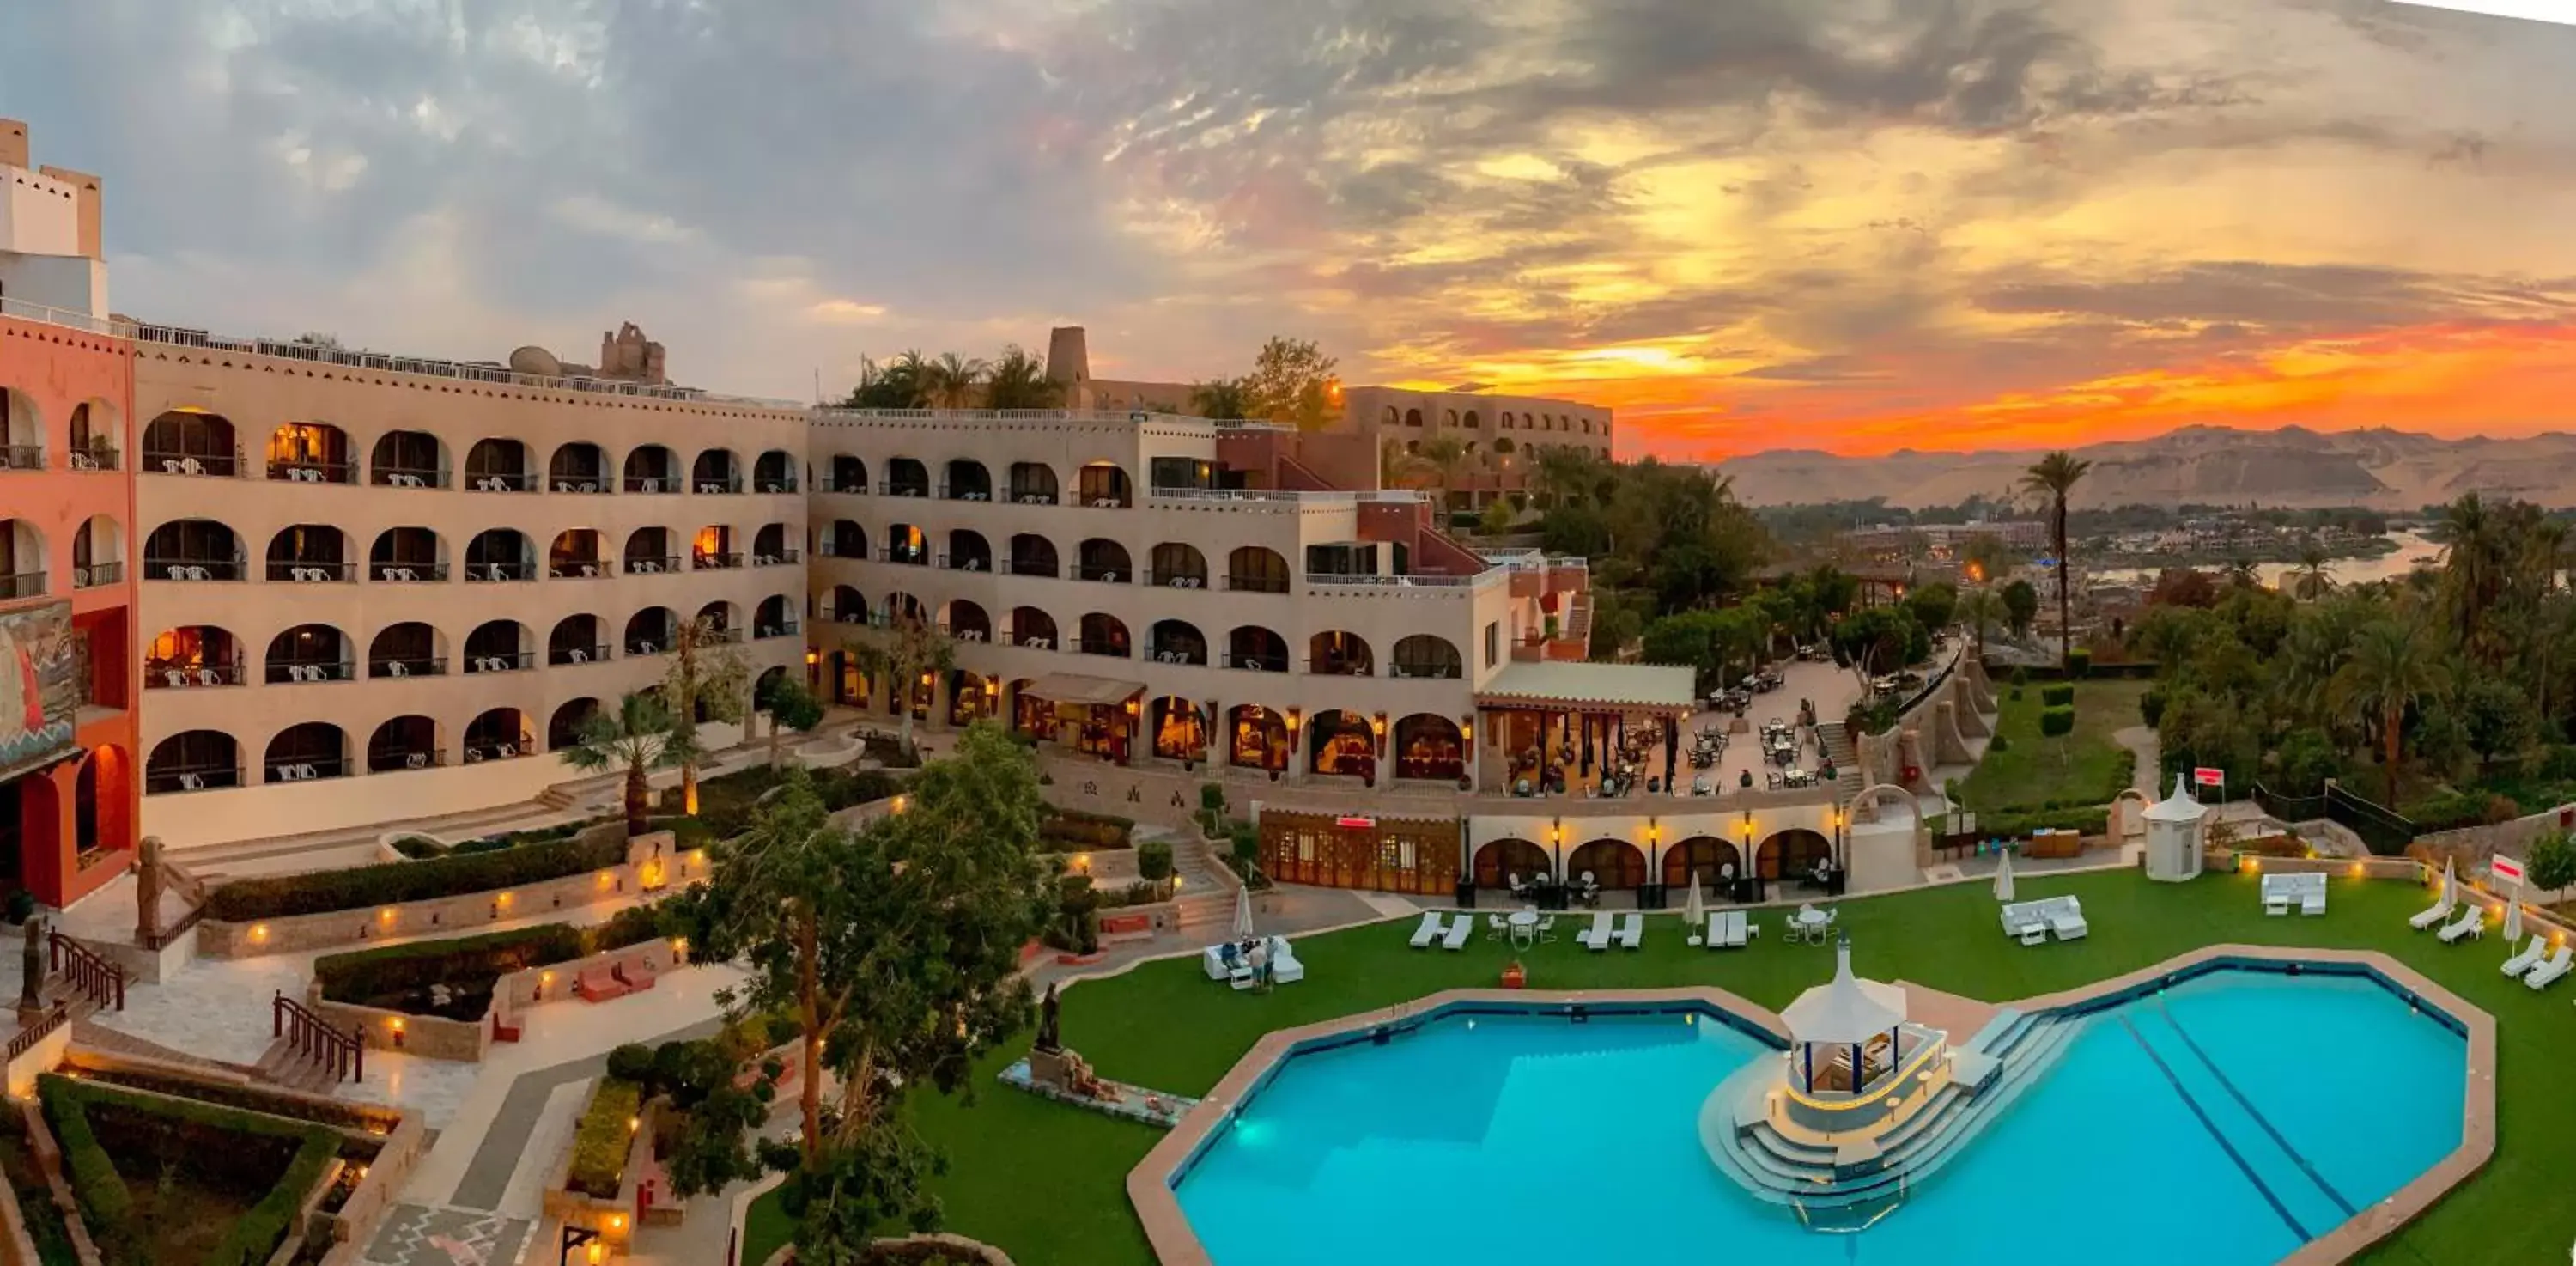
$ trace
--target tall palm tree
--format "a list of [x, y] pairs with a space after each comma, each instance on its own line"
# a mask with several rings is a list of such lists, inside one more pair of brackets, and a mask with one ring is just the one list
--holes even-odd
[[1435, 506], [1442, 516], [1441, 525], [1445, 526], [1445, 516], [1450, 492], [1467, 464], [1467, 453], [1464, 441], [1453, 435], [1440, 434], [1424, 441], [1418, 454], [1413, 455], [1416, 486], [1432, 493]]
[[679, 765], [694, 754], [694, 727], [681, 725], [655, 694], [631, 693], [622, 696], [614, 712], [595, 712], [577, 728], [573, 744], [562, 749], [565, 762], [576, 770], [590, 773], [620, 771], [624, 773], [624, 817], [629, 836], [643, 833], [648, 828], [650, 771]]
[[2323, 547], [2312, 538], [2302, 542], [2299, 552], [2299, 566], [2289, 575], [2290, 587], [2295, 597], [2304, 600], [2312, 600], [2323, 596], [2333, 588], [2332, 568]]
[[884, 680], [891, 682], [894, 707], [898, 708], [899, 740], [905, 751], [913, 750], [914, 688], [923, 676], [942, 677], [956, 665], [955, 643], [947, 633], [919, 617], [897, 617], [890, 626], [864, 628], [844, 647], [871, 681]]
[[2260, 574], [2254, 559], [2239, 556], [2229, 559], [2222, 572], [2222, 578], [2232, 587], [2240, 589], [2256, 588], [2260, 586]]
[[1014, 343], [1006, 347], [1001, 355], [990, 364], [985, 377], [988, 408], [999, 410], [1052, 409], [1062, 407], [1064, 402], [1063, 385], [1047, 378], [1044, 363]]
[[731, 639], [738, 634], [717, 628], [715, 620], [704, 616], [682, 622], [677, 628], [664, 678], [658, 689], [674, 717], [674, 724], [689, 729], [693, 739], [680, 751], [684, 813], [697, 813], [700, 751], [693, 737], [699, 716], [709, 721], [740, 724], [747, 712], [752, 679], [747, 661]]
[[2329, 697], [2338, 709], [2377, 726], [2385, 759], [2388, 806], [2397, 803], [2401, 763], [2404, 714], [2408, 706], [2442, 688], [2447, 679], [2435, 637], [2419, 619], [2383, 619], [2364, 626], [2355, 634], [2344, 660], [2329, 684]]
[[2067, 496], [2089, 469], [2091, 462], [2074, 458], [2063, 449], [2048, 454], [2026, 470], [2021, 485], [2024, 490], [2045, 495], [2050, 499], [2050, 520], [2061, 631], [2061, 664], [2067, 662], [2071, 649], [2071, 627], [2069, 590], [2071, 566], [2068, 558], [2067, 521]]
[[1196, 384], [1191, 389], [1188, 406], [1201, 417], [1217, 421], [1238, 420], [1246, 418], [1251, 402], [1244, 380], [1240, 378], [1222, 378]]
[[965, 357], [955, 352], [948, 352], [924, 365], [921, 372], [921, 387], [933, 408], [962, 409], [970, 406], [976, 389], [988, 368], [983, 360]]
[[2486, 613], [2495, 606], [2505, 582], [2507, 544], [2501, 520], [2486, 507], [2476, 493], [2468, 493], [2446, 506], [2431, 535], [2445, 547], [2441, 586], [2460, 645], [2476, 656], [2489, 649], [2484, 634]]

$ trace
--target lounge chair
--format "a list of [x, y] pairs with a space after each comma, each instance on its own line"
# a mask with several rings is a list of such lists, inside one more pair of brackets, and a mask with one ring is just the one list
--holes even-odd
[[2456, 908], [2456, 902], [2447, 895], [2437, 901], [2435, 905], [2410, 918], [2409, 923], [2412, 928], [2419, 931], [2435, 926], [2451, 916]]
[[2461, 910], [2458, 918], [2440, 930], [2437, 937], [2444, 943], [2456, 943], [2461, 940], [2482, 937], [2483, 925], [2483, 911], [2479, 906], [2472, 904]]
[[2282, 874], [2266, 874], [2261, 877], [2260, 884], [2261, 900], [2266, 916], [2287, 916], [2293, 896], [2289, 882], [2294, 876]]
[[1417, 949], [1428, 948], [1444, 934], [1444, 918], [1439, 912], [1426, 912], [1409, 942], [1411, 947]]
[[2571, 967], [2576, 967], [2576, 949], [2562, 945], [2546, 960], [2533, 967], [2522, 976], [2523, 982], [2532, 989], [2539, 990], [2568, 973]]
[[1269, 965], [1271, 981], [1275, 984], [1294, 983], [1304, 979], [1303, 963], [1294, 955], [1292, 946], [1286, 938], [1273, 936], [1269, 944]]
[[2547, 953], [2546, 938], [2535, 934], [2526, 947], [2505, 961], [2502, 966], [2503, 974], [2509, 977], [2520, 977], [2541, 961]]
[[1475, 925], [1473, 915], [1461, 913], [1455, 916], [1442, 943], [1445, 950], [1458, 951], [1463, 949], [1472, 935]]
[[1621, 917], [1617, 939], [1622, 948], [1633, 950], [1641, 948], [1644, 925], [1642, 914], [1632, 912]]
[[2327, 894], [2327, 876], [2321, 872], [2302, 876], [2302, 882], [2298, 889], [2302, 916], [2320, 916], [2325, 913]]
[[2060, 941], [2079, 939], [2089, 935], [2089, 927], [2082, 915], [2079, 902], [2074, 896], [2053, 898], [2045, 904], [2045, 919], [2049, 928]]
[[1597, 952], [1607, 950], [1613, 937], [1613, 914], [1606, 912], [1595, 913], [1589, 928], [1577, 937], [1578, 942], [1589, 950]]
[[1703, 942], [1704, 948], [1715, 949], [1725, 947], [1728, 924], [1729, 911], [1712, 911], [1707, 914]]

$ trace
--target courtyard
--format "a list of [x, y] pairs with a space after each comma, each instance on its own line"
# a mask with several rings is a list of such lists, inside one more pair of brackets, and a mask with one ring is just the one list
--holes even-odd
[[[2576, 1102], [2552, 1082], [2553, 1055], [2576, 1043], [2576, 1015], [2557, 993], [2534, 993], [2496, 970], [2506, 953], [2497, 941], [2444, 945], [2405, 924], [2428, 900], [2425, 889], [2403, 882], [2335, 879], [2331, 914], [2317, 919], [2265, 918], [2252, 876], [2214, 875], [2168, 887], [2125, 871], [2029, 877], [2020, 896], [2080, 895], [2093, 930], [2086, 940], [2025, 948], [1996, 933], [1992, 894], [1979, 882], [1841, 902], [1859, 972], [1990, 1000], [2032, 996], [2114, 976], [2207, 944], [2240, 943], [2383, 951], [2495, 1015], [2498, 1031], [2499, 1123], [2496, 1162], [2363, 1259], [2378, 1262], [2554, 1261], [2563, 1232], [2528, 1213], [2554, 1199], [2558, 1175], [2576, 1171]], [[1205, 1093], [1264, 1032], [1390, 1005], [1447, 988], [1493, 985], [1513, 952], [1480, 936], [1457, 954], [1407, 948], [1408, 919], [1298, 939], [1307, 980], [1266, 995], [1233, 993], [1207, 981], [1194, 958], [1152, 961], [1118, 976], [1085, 982], [1064, 995], [1064, 1039], [1108, 1077], [1190, 1096]], [[936, 1184], [951, 1230], [996, 1244], [1020, 1259], [1080, 1266], [1146, 1266], [1154, 1260], [1123, 1193], [1126, 1174], [1160, 1138], [1159, 1132], [1019, 1094], [989, 1079], [1025, 1051], [1025, 1041], [988, 1057], [973, 1100], [916, 1100], [915, 1124], [951, 1154], [952, 1170]], [[1520, 954], [1532, 987], [1551, 989], [1715, 985], [1774, 1009], [1830, 974], [1831, 952], [1777, 939], [1778, 912], [1756, 912], [1769, 931], [1745, 950], [1716, 954], [1685, 946], [1677, 919], [1651, 916], [1643, 950], [1590, 955], [1566, 937]], [[745, 1244], [748, 1261], [782, 1240], [784, 1219], [765, 1201], [754, 1206]], [[2282, 1050], [2279, 1075], [2294, 1078], [2305, 1060], [2357, 1058], [2353, 1053]]]

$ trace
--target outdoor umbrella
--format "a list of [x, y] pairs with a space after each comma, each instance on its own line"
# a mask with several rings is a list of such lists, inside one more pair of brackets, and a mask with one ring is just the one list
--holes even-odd
[[2446, 859], [2440, 902], [2445, 906], [2455, 906], [2457, 902], [2455, 859]]
[[1234, 914], [1232, 930], [1233, 939], [1239, 942], [1252, 940], [1255, 936], [1248, 888], [1238, 889], [1238, 898]]
[[2009, 903], [2015, 900], [2014, 876], [2011, 861], [2012, 851], [2007, 848], [2000, 852], [1998, 869], [1995, 875], [1993, 889], [1995, 898], [2000, 902]]
[[2503, 937], [2508, 946], [2519, 940], [2523, 931], [2523, 924], [2520, 901], [2508, 896], [2503, 923]]
[[1685, 926], [1688, 936], [1696, 938], [1702, 935], [1707, 921], [1700, 883], [1697, 876], [1693, 874], [1685, 908]]

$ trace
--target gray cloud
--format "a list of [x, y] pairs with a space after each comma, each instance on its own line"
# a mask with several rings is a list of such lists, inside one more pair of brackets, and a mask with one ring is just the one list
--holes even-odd
[[2329, 329], [2359, 331], [2470, 315], [2487, 319], [2562, 319], [2576, 314], [2576, 290], [2556, 291], [2477, 278], [2444, 277], [2403, 269], [2360, 266], [2292, 265], [2232, 261], [2192, 263], [2143, 278], [2101, 281], [2064, 277], [2008, 279], [1988, 287], [1979, 297], [1979, 305], [1992, 312], [2090, 317], [2149, 326], [2212, 322], [2285, 331]]

